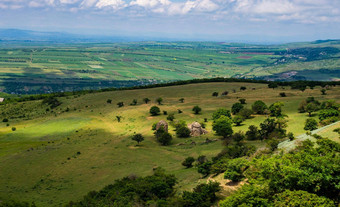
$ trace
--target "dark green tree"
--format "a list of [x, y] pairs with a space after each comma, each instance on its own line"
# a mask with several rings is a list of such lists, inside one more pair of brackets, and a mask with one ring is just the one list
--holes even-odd
[[156, 106], [152, 106], [149, 111], [152, 116], [156, 116], [160, 114], [160, 108]]
[[245, 107], [240, 103], [234, 103], [232, 106], [231, 110], [234, 115], [240, 112], [240, 110], [241, 110]]
[[217, 135], [222, 136], [224, 137], [222, 138], [226, 138], [232, 135], [233, 134], [232, 125], [232, 120], [230, 118], [223, 115], [221, 116], [213, 123], [213, 129], [216, 133]]
[[194, 162], [195, 162], [195, 159], [192, 157], [187, 157], [182, 163], [182, 165], [186, 167], [187, 168], [191, 168], [192, 167]]
[[253, 109], [254, 113], [259, 114], [264, 114], [266, 109], [268, 109], [267, 105], [262, 101], [258, 100], [259, 101], [254, 102], [252, 106], [252, 111]]
[[194, 113], [195, 114], [199, 114], [202, 110], [199, 106], [195, 105], [197, 106], [194, 106], [192, 110]]
[[144, 141], [144, 138], [142, 134], [138, 133], [139, 134], [135, 134], [132, 136], [132, 140], [137, 142], [139, 146], [140, 142]]
[[312, 118], [308, 118], [305, 123], [305, 125], [304, 129], [310, 131], [317, 129], [318, 124], [316, 120]]

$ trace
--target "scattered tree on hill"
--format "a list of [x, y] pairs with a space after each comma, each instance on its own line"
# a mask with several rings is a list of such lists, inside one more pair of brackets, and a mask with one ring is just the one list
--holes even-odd
[[218, 109], [213, 113], [212, 118], [214, 121], [221, 117], [221, 116], [225, 116], [231, 118], [231, 114], [230, 111], [224, 108], [219, 108], [221, 109]]
[[195, 105], [197, 106], [194, 106], [192, 110], [195, 114], [199, 114], [202, 110], [199, 106]]
[[273, 89], [278, 87], [278, 83], [274, 82], [272, 82], [268, 84], [268, 88], [272, 88]]
[[232, 140], [239, 144], [241, 142], [245, 139], [245, 136], [243, 132], [237, 132], [232, 135]]
[[237, 126], [240, 126], [243, 121], [244, 121], [243, 117], [242, 117], [238, 115], [232, 118], [234, 119], [232, 119], [233, 123]]
[[202, 174], [205, 177], [209, 175], [210, 174], [210, 170], [213, 163], [211, 161], [207, 161], [203, 163], [198, 165], [197, 168], [198, 173]]
[[218, 92], [214, 92], [213, 91], [212, 96], [217, 97], [219, 93]]
[[240, 88], [241, 92], [242, 90], [246, 90], [247, 88], [245, 86], [241, 86]]
[[286, 190], [283, 192], [275, 195], [275, 198], [274, 203], [275, 207], [297, 206], [310, 207], [322, 206], [323, 207], [335, 207], [335, 205], [333, 201], [328, 198], [324, 197], [317, 196], [316, 194], [310, 193], [306, 191], [299, 190], [295, 191]]
[[287, 136], [291, 142], [292, 141], [296, 138], [295, 137], [294, 134], [291, 132], [290, 131], [287, 135]]
[[272, 103], [274, 104], [270, 105], [269, 109], [270, 111], [270, 115], [274, 117], [281, 117], [283, 116], [282, 111], [282, 107], [285, 105], [281, 102], [275, 102], [277, 103]]
[[195, 159], [192, 157], [187, 157], [182, 163], [182, 165], [186, 167], [187, 168], [191, 168], [192, 167], [194, 162], [195, 162]]
[[4, 117], [3, 122], [8, 122], [9, 121], [6, 117], [5, 119]]
[[119, 102], [117, 103], [118, 107], [123, 107], [124, 105], [124, 103], [123, 102]]
[[12, 131], [16, 131], [16, 127], [12, 127]]
[[180, 109], [177, 109], [177, 110], [179, 114], [184, 112]]
[[213, 129], [216, 133], [217, 135], [222, 136], [224, 137], [222, 138], [226, 138], [232, 135], [233, 134], [232, 125], [232, 120], [230, 118], [223, 115], [216, 119], [215, 122], [213, 124]]
[[148, 98], [144, 98], [143, 100], [145, 104], [148, 104], [151, 100]]
[[160, 97], [156, 99], [156, 102], [160, 105], [161, 105], [163, 101], [164, 100]]
[[197, 164], [199, 165], [204, 163], [208, 161], [207, 160], [206, 156], [202, 155], [200, 155], [197, 159]]
[[245, 119], [250, 119], [252, 116], [253, 112], [252, 110], [247, 108], [245, 108], [241, 109], [238, 113], [238, 115], [244, 118]]
[[253, 125], [251, 125], [248, 127], [248, 131], [246, 132], [246, 136], [247, 140], [257, 140], [261, 139], [261, 136], [259, 131], [257, 127]]
[[135, 134], [132, 136], [132, 140], [137, 142], [139, 146], [140, 142], [144, 141], [144, 138], [142, 134], [138, 133], [139, 134]]
[[278, 148], [279, 140], [275, 139], [271, 139], [267, 141], [267, 145], [270, 150], [273, 151], [274, 151]]
[[167, 111], [163, 110], [163, 115], [168, 115]]
[[107, 103], [110, 104], [112, 103], [112, 100], [111, 99], [107, 99]]
[[326, 89], [321, 89], [321, 91], [322, 95], [326, 95]]
[[312, 118], [308, 118], [305, 123], [305, 125], [304, 129], [310, 131], [317, 129], [317, 125], [318, 125], [316, 120]]
[[242, 98], [238, 100], [240, 101], [239, 102], [242, 104], [246, 104], [246, 99]]
[[172, 113], [167, 116], [167, 120], [172, 121], [176, 118], [175, 117], [173, 113]]
[[249, 165], [250, 165], [249, 161], [244, 158], [238, 158], [234, 159], [231, 159], [227, 164], [228, 167], [224, 174], [224, 178], [227, 179], [231, 180], [234, 182], [238, 182], [244, 179], [245, 178], [244, 174], [243, 174], [246, 169], [248, 169]]
[[180, 103], [184, 103], [185, 98], [184, 100], [184, 98], [180, 98], [179, 101]]
[[318, 106], [312, 102], [308, 104], [307, 104], [306, 108], [306, 112], [308, 112], [310, 118], [312, 115], [312, 113], [318, 110]]
[[156, 106], [152, 106], [149, 111], [152, 116], [156, 116], [160, 114], [160, 108]]
[[170, 145], [170, 144], [172, 140], [172, 135], [170, 133], [166, 132], [162, 133], [157, 139], [158, 142], [160, 143], [164, 146]]
[[230, 93], [228, 91], [224, 91], [221, 95], [222, 96], [226, 96]]
[[185, 126], [182, 126], [177, 129], [176, 130], [176, 136], [180, 138], [186, 138], [190, 137], [190, 134], [191, 132], [189, 128]]
[[232, 106], [231, 110], [234, 115], [238, 113], [240, 113], [238, 112], [244, 108], [244, 106], [240, 103], [234, 103]]
[[286, 93], [285, 92], [281, 92], [279, 95], [282, 97], [286, 97]]
[[254, 102], [252, 106], [252, 111], [253, 109], [254, 113], [259, 114], [264, 114], [266, 109], [268, 109], [267, 105], [262, 101], [258, 100], [259, 101]]
[[47, 96], [49, 97], [44, 98], [42, 102], [42, 104], [46, 104], [50, 106], [51, 109], [55, 108], [61, 105], [63, 103], [61, 102], [57, 99], [58, 98], [51, 96]]
[[133, 99], [132, 103], [129, 105], [137, 105], [137, 99]]
[[122, 118], [122, 116], [116, 116], [117, 121], [120, 122]]
[[220, 184], [217, 182], [211, 182], [211, 181], [207, 184], [201, 184], [194, 188], [192, 192], [186, 191], [183, 192], [182, 198], [183, 202], [181, 206], [180, 204], [179, 206], [190, 207], [208, 207], [213, 206], [214, 202], [216, 201], [217, 197], [215, 193], [219, 192], [221, 189]]

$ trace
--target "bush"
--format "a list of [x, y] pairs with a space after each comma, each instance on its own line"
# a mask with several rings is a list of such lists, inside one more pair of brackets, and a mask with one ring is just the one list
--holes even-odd
[[286, 93], [285, 92], [281, 92], [279, 95], [282, 97], [286, 97]]
[[334, 117], [338, 117], [340, 116], [340, 112], [338, 110], [330, 108], [331, 109], [324, 109], [319, 112], [319, 119], [322, 121], [329, 118]]
[[234, 103], [232, 106], [231, 110], [234, 115], [240, 112], [240, 110], [241, 110], [245, 107], [240, 103]]
[[218, 92], [214, 92], [213, 91], [212, 96], [217, 97], [218, 96]]
[[199, 114], [202, 110], [199, 106], [194, 106], [192, 110], [195, 114]]
[[135, 106], [133, 105], [137, 105], [137, 101], [138, 103], [137, 99], [133, 99], [132, 103], [129, 105]]
[[124, 105], [124, 103], [123, 102], [119, 102], [117, 103], [118, 107], [123, 107]]
[[144, 98], [143, 100], [145, 104], [148, 104], [151, 100], [148, 98]]
[[241, 90], [245, 90], [248, 89], [244, 86], [241, 86], [240, 89]]
[[8, 122], [9, 121], [6, 117], [5, 119], [4, 117], [3, 122]]
[[312, 118], [308, 118], [305, 123], [305, 125], [304, 129], [310, 131], [317, 129], [318, 124], [316, 120]]
[[178, 206], [191, 207], [208, 207], [213, 206], [214, 203], [217, 198], [215, 194], [215, 193], [219, 192], [221, 188], [219, 183], [210, 181], [208, 184], [201, 184], [197, 186], [193, 189], [193, 192], [184, 191], [182, 197], [183, 202], [182, 205], [178, 205]]
[[290, 131], [287, 135], [287, 136], [291, 142], [292, 141], [296, 138], [295, 137], [294, 134], [291, 132]]
[[266, 109], [268, 109], [267, 105], [262, 101], [259, 100], [255, 102], [254, 103], [252, 106], [252, 111], [253, 109], [254, 113], [259, 114], [264, 114]]
[[198, 173], [202, 174], [205, 177], [210, 174], [210, 169], [213, 163], [210, 161], [208, 161], [203, 163], [199, 165], [198, 165], [197, 169]]
[[246, 136], [247, 140], [257, 140], [261, 139], [261, 136], [257, 127], [253, 125], [251, 125], [248, 127], [248, 131], [246, 132]]
[[184, 103], [185, 98], [184, 100], [184, 98], [180, 98], [179, 101], [180, 103]]
[[318, 195], [299, 190], [297, 191], [293, 191], [287, 190], [283, 192], [275, 195], [275, 198], [274, 203], [275, 207], [297, 206], [310, 207], [322, 206], [323, 207], [335, 207], [335, 205], [333, 201], [327, 198], [323, 197], [319, 197]]
[[16, 127], [12, 127], [12, 131], [16, 131]]
[[170, 144], [172, 140], [172, 135], [167, 132], [164, 132], [162, 133], [158, 136], [157, 141], [163, 145], [164, 146], [170, 145]]
[[235, 158], [237, 159], [232, 159], [228, 162], [227, 167], [228, 165], [227, 169], [224, 174], [224, 178], [227, 179], [234, 181], [232, 182], [237, 182], [242, 180], [245, 176], [243, 174], [244, 171], [248, 168], [250, 164], [249, 161], [243, 158]]
[[111, 99], [107, 99], [107, 103], [110, 104], [112, 103], [112, 100]]
[[186, 122], [182, 120], [177, 120], [179, 121], [176, 121], [172, 123], [171, 123], [175, 129], [176, 131], [180, 128], [182, 127], [186, 127], [187, 126]]
[[176, 131], [176, 133], [177, 137], [182, 138], [186, 138], [190, 137], [190, 133], [191, 133], [190, 129], [185, 126], [183, 126], [179, 127]]
[[160, 105], [161, 105], [163, 101], [164, 100], [160, 97], [156, 99], [156, 102]]
[[282, 107], [285, 105], [281, 102], [275, 102], [277, 103], [272, 103], [274, 104], [270, 105], [269, 109], [270, 111], [270, 115], [274, 117], [281, 117], [283, 116], [282, 111]]
[[236, 132], [238, 133], [234, 133], [232, 136], [233, 141], [237, 142], [238, 143], [239, 143], [244, 140], [245, 136], [243, 132]]
[[267, 145], [271, 151], [275, 151], [278, 147], [279, 141], [276, 139], [271, 139], [267, 141]]
[[179, 114], [182, 113], [183, 113], [183, 111], [179, 109], [177, 109], [177, 110]]
[[167, 111], [164, 110], [163, 113], [163, 115], [167, 115], [168, 114]]
[[152, 106], [149, 111], [152, 116], [156, 116], [160, 114], [160, 108], [156, 106]]
[[194, 162], [195, 162], [195, 159], [192, 157], [187, 157], [182, 163], [182, 165], [186, 167], [187, 168], [191, 168], [192, 167]]

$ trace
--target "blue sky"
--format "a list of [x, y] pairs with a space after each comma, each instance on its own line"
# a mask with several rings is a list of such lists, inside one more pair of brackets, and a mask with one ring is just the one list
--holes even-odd
[[14, 28], [44, 31], [58, 31], [85, 34], [116, 35], [159, 37], [164, 37], [188, 40], [203, 40], [226, 41], [230, 40], [239, 41], [265, 42], [306, 41], [318, 39], [340, 39], [340, 0], [334, 0], [0, 0], [0, 28]]

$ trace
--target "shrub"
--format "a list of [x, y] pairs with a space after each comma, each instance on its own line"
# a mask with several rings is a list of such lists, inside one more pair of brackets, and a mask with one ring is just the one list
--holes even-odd
[[278, 147], [279, 141], [276, 139], [271, 139], [267, 141], [267, 145], [271, 151], [275, 151]]
[[139, 134], [135, 134], [132, 136], [132, 140], [135, 141], [139, 144], [140, 142], [144, 141], [144, 136], [143, 138], [142, 134], [138, 133]]
[[149, 111], [152, 116], [156, 116], [160, 114], [160, 108], [156, 106], [152, 106]]
[[191, 133], [190, 129], [185, 126], [183, 126], [179, 127], [176, 131], [176, 136], [180, 138], [185, 138], [190, 137], [190, 133]]
[[240, 110], [241, 110], [245, 107], [240, 103], [234, 103], [232, 106], [231, 110], [234, 115], [240, 112]]
[[191, 168], [192, 167], [194, 162], [195, 162], [195, 159], [192, 157], [187, 157], [182, 163], [182, 165], [186, 167], [187, 168]]
[[304, 191], [301, 190], [295, 191], [286, 190], [283, 192], [275, 195], [274, 206], [277, 207], [295, 206], [312, 207], [318, 206], [327, 207], [334, 207], [335, 205], [333, 201], [327, 198], [318, 196], [319, 195], [314, 194]]
[[167, 111], [163, 110], [163, 115], [167, 115], [168, 114]]
[[257, 127], [253, 125], [251, 125], [248, 127], [248, 131], [246, 133], [246, 138], [249, 140], [258, 140], [262, 138], [259, 136], [261, 136]]
[[226, 96], [230, 93], [228, 91], [224, 91], [221, 95], [224, 96]]
[[195, 187], [192, 192], [184, 191], [182, 197], [183, 202], [181, 206], [180, 204], [179, 206], [190, 207], [208, 207], [213, 206], [214, 203], [217, 198], [215, 194], [215, 193], [219, 192], [221, 188], [219, 183], [210, 181], [208, 184], [201, 184]]
[[170, 144], [172, 140], [172, 136], [171, 134], [167, 132], [162, 132], [164, 133], [161, 133], [159, 137], [158, 136], [157, 141], [163, 145], [164, 146], [170, 145]]
[[117, 121], [120, 122], [122, 118], [122, 116], [116, 116]]
[[326, 89], [321, 89], [321, 91], [322, 95], [326, 95]]
[[167, 116], [167, 120], [172, 121], [176, 118], [175, 117], [173, 113], [172, 113]]
[[282, 111], [282, 107], [285, 105], [281, 102], [275, 102], [277, 103], [272, 103], [274, 104], [270, 105], [269, 109], [270, 111], [270, 115], [274, 117], [281, 117], [283, 116]]
[[228, 162], [227, 167], [228, 165], [227, 169], [224, 174], [224, 178], [227, 179], [234, 181], [232, 182], [237, 182], [242, 180], [245, 176], [243, 174], [244, 171], [248, 168], [250, 164], [249, 161], [243, 158], [235, 158], [237, 159], [232, 159]]
[[208, 122], [208, 119], [206, 118], [204, 118], [204, 122]]
[[179, 114], [182, 113], [183, 113], [183, 111], [179, 109], [177, 109], [177, 110]]
[[240, 89], [241, 90], [245, 90], [248, 89], [244, 86], [241, 86]]
[[137, 99], [133, 99], [132, 103], [129, 105], [137, 105], [137, 101], [138, 103]]
[[294, 134], [291, 132], [290, 131], [287, 135], [287, 136], [291, 142], [292, 141], [296, 138], [295, 137]]
[[16, 127], [12, 127], [12, 131], [16, 131]]
[[180, 98], [179, 101], [180, 103], [184, 103], [185, 98], [184, 100], [184, 98]]
[[235, 142], [239, 143], [244, 140], [245, 136], [243, 132], [236, 132], [238, 133], [234, 133], [232, 136], [232, 138]]
[[4, 117], [3, 122], [8, 122], [9, 121], [6, 117], [5, 119]]
[[203, 163], [199, 165], [198, 165], [197, 169], [198, 173], [202, 174], [205, 177], [210, 174], [210, 169], [213, 163], [210, 161], [208, 161]]
[[217, 97], [218, 96], [218, 92], [214, 92], [213, 91], [212, 96]]
[[324, 109], [319, 112], [319, 116], [318, 114], [320, 120], [322, 121], [329, 118], [334, 117], [338, 117], [340, 116], [340, 112], [337, 110], [331, 108], [329, 109]]
[[317, 125], [318, 125], [316, 120], [312, 118], [308, 118], [305, 123], [305, 125], [304, 129], [310, 131], [317, 129]]
[[144, 98], [143, 100], [145, 104], [148, 104], [151, 100], [148, 98]]
[[199, 106], [194, 106], [192, 110], [195, 114], [199, 114], [202, 110]]
[[281, 92], [279, 95], [282, 97], [286, 97], [286, 93], [285, 92]]
[[262, 101], [258, 100], [259, 101], [254, 102], [252, 106], [252, 110], [257, 114], [264, 114], [266, 109], [268, 109], [267, 105]]
[[112, 103], [112, 100], [111, 99], [107, 99], [107, 103], [110, 104]]

